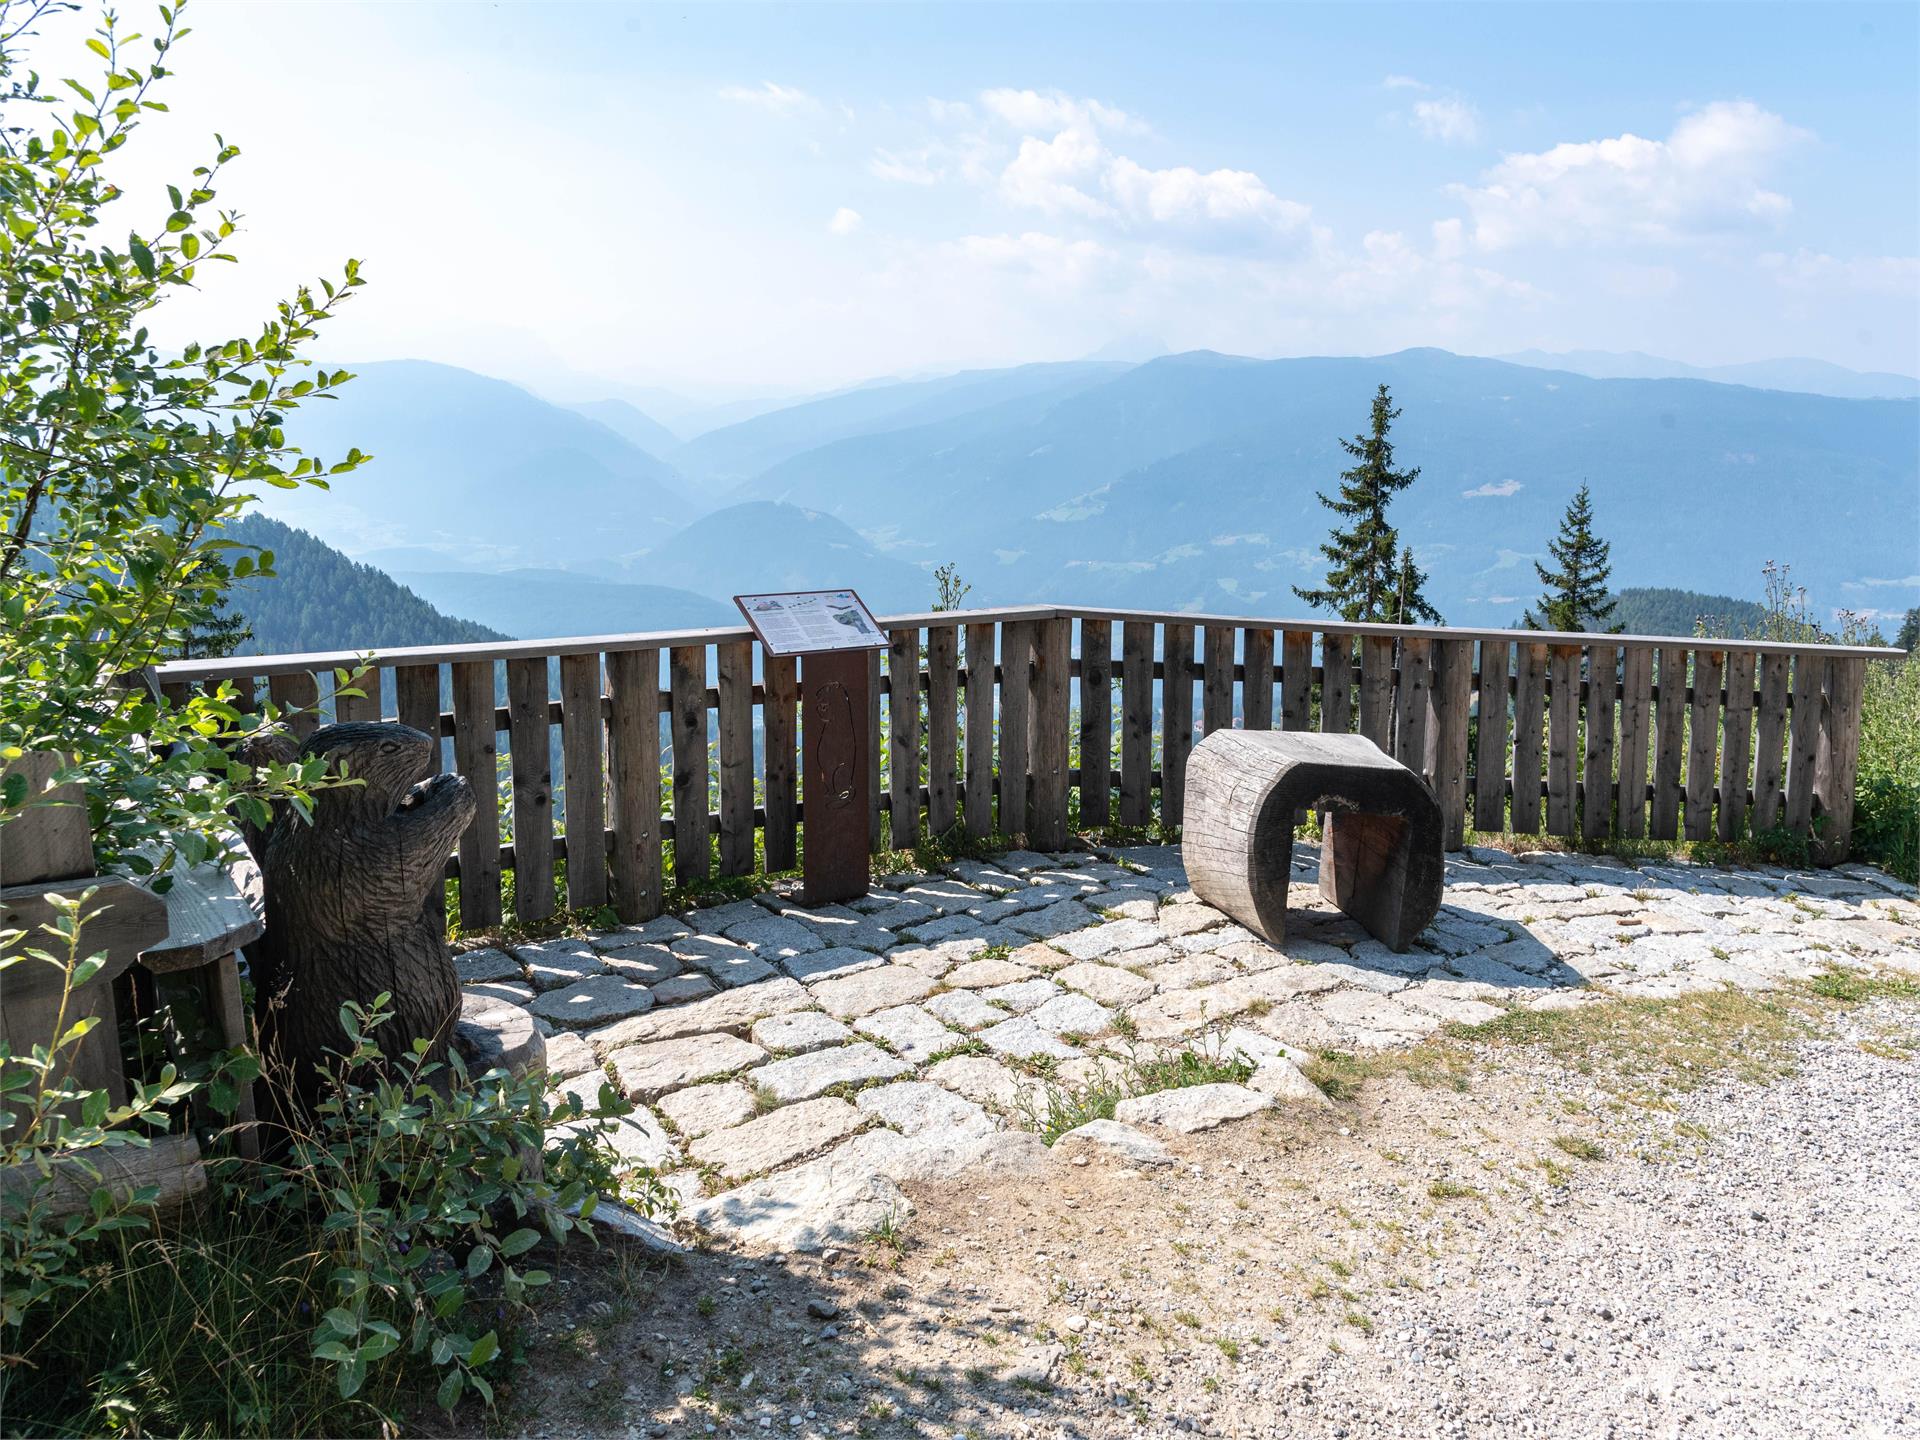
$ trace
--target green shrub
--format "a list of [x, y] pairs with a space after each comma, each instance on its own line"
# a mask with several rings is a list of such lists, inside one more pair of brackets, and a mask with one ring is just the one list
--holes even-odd
[[1911, 661], [1869, 664], [1863, 699], [1862, 727], [1852, 846], [1854, 857], [1876, 863], [1908, 882], [1920, 882], [1920, 665]]

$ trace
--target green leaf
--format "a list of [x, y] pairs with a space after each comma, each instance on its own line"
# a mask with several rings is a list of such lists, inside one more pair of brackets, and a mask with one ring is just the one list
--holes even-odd
[[493, 1249], [488, 1245], [483, 1243], [474, 1246], [469, 1254], [465, 1268], [468, 1277], [478, 1277], [490, 1267], [494, 1257]]
[[537, 1245], [542, 1237], [537, 1230], [523, 1227], [512, 1232], [501, 1241], [499, 1247], [502, 1258], [512, 1258], [524, 1253]]
[[464, 1373], [456, 1368], [447, 1374], [438, 1388], [437, 1401], [440, 1408], [449, 1412], [453, 1410], [462, 1393], [464, 1384]]
[[467, 1364], [471, 1367], [478, 1368], [488, 1363], [498, 1353], [498, 1340], [495, 1331], [489, 1331], [475, 1342], [467, 1357]]

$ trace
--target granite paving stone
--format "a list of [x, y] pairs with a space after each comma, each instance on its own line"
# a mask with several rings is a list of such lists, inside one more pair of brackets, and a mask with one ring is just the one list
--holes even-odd
[[937, 981], [912, 966], [889, 965], [817, 982], [810, 987], [817, 1004], [840, 1019], [851, 1019], [879, 1010], [924, 999], [934, 991]]
[[771, 1053], [803, 1053], [850, 1041], [853, 1034], [844, 1024], [818, 1011], [798, 1011], [764, 1018], [755, 1022], [750, 1033], [751, 1041]]
[[892, 1079], [908, 1072], [912, 1067], [865, 1040], [770, 1062], [754, 1071], [752, 1080], [758, 1090], [782, 1105], [812, 1098], [839, 1084], [856, 1085], [875, 1080]]
[[856, 1107], [841, 1098], [822, 1098], [791, 1105], [740, 1125], [715, 1131], [691, 1142], [687, 1155], [698, 1163], [712, 1165], [727, 1179], [738, 1180], [814, 1154], [864, 1127], [866, 1119]]
[[669, 1091], [741, 1071], [767, 1060], [765, 1050], [728, 1033], [693, 1035], [632, 1045], [612, 1051], [607, 1057], [623, 1093], [635, 1100], [650, 1100]]
[[914, 1065], [922, 1064], [961, 1042], [961, 1037], [921, 1006], [902, 1005], [869, 1014], [855, 1022], [855, 1028], [861, 1033], [884, 1044], [903, 1059]]
[[652, 1008], [655, 999], [647, 987], [616, 975], [600, 974], [561, 989], [548, 990], [527, 1007], [534, 1015], [570, 1029], [585, 1029], [642, 1013]]
[[667, 1094], [657, 1102], [657, 1108], [685, 1137], [694, 1138], [751, 1120], [757, 1112], [756, 1099], [748, 1087], [737, 1080], [693, 1086]]

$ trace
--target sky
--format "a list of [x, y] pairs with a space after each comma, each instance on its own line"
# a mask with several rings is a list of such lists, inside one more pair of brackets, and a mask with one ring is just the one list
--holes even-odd
[[[1638, 350], [1702, 365], [1802, 354], [1861, 369], [1920, 373], [1920, 7], [1909, 5], [787, 5], [192, 3], [166, 102], [123, 155], [127, 223], [166, 213], [163, 186], [206, 156], [215, 130], [242, 148], [219, 198], [245, 215], [242, 261], [168, 319], [184, 335], [246, 330], [291, 285], [361, 258], [368, 282], [316, 352], [336, 360], [427, 357], [522, 381], [559, 400], [654, 384], [711, 397], [816, 390], [882, 376], [1202, 347], [1258, 356], [1379, 353], [1421, 344], [1486, 355], [1530, 348]], [[47, 75], [87, 73], [80, 25], [55, 21], [28, 52]]]

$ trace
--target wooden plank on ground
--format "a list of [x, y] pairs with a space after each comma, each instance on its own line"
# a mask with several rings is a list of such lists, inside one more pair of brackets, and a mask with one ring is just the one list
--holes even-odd
[[659, 914], [662, 907], [662, 852], [660, 789], [660, 657], [657, 648], [607, 653], [609, 773], [613, 840], [610, 856], [613, 901], [617, 914], [626, 923], [641, 923]]
[[889, 631], [888, 669], [889, 779], [891, 845], [896, 849], [909, 850], [917, 843], [919, 827], [919, 630], [913, 627], [901, 627]]
[[764, 806], [766, 815], [763, 839], [765, 867], [770, 873], [794, 869], [797, 864], [797, 828], [798, 660], [793, 656], [770, 656], [763, 653]]
[[991, 623], [969, 623], [966, 628], [965, 745], [965, 770], [964, 814], [966, 834], [974, 838], [985, 838], [994, 833], [996, 693], [995, 681], [997, 626]]
[[567, 844], [567, 904], [572, 909], [597, 908], [606, 904], [608, 896], [605, 830], [605, 787], [601, 659], [596, 653], [562, 656], [560, 660], [563, 777]]
[[1242, 717], [1244, 728], [1252, 730], [1269, 730], [1274, 724], [1275, 634], [1271, 629], [1253, 627], [1245, 630], [1242, 690]]
[[1828, 765], [1822, 768], [1823, 792], [1816, 796], [1827, 822], [1817, 843], [1817, 857], [1823, 865], [1842, 864], [1849, 857], [1854, 810], [1867, 660], [1854, 657], [1834, 657], [1829, 660], [1828, 719]]
[[1546, 714], [1546, 687], [1549, 656], [1546, 644], [1522, 641], [1516, 644], [1516, 677], [1511, 798], [1511, 821], [1514, 832], [1528, 834], [1538, 833], [1541, 827], [1544, 766], [1543, 761]]
[[1638, 838], [1647, 834], [1647, 764], [1651, 740], [1653, 648], [1641, 644], [1625, 647], [1621, 664], [1621, 696], [1619, 717], [1617, 822], [1621, 835]]
[[1325, 733], [1345, 734], [1351, 732], [1354, 682], [1353, 641], [1350, 636], [1323, 634], [1321, 640], [1322, 663], [1321, 706], [1321, 730]]
[[1312, 631], [1288, 630], [1282, 634], [1282, 671], [1281, 728], [1285, 730], [1307, 730], [1312, 728], [1313, 667], [1312, 662]]
[[1467, 804], [1468, 735], [1472, 682], [1473, 642], [1469, 640], [1441, 640], [1434, 645], [1435, 672], [1433, 682], [1433, 787], [1441, 806], [1444, 848], [1455, 851], [1463, 847]]
[[1550, 647], [1548, 666], [1549, 741], [1547, 781], [1547, 833], [1569, 839], [1576, 834], [1575, 800], [1579, 754], [1579, 720], [1578, 679], [1580, 647], [1560, 645]]
[[1395, 693], [1395, 733], [1394, 758], [1432, 782], [1426, 770], [1432, 693], [1432, 642], [1425, 637], [1408, 635], [1402, 638], [1400, 647], [1399, 680]]
[[1714, 802], [1716, 786], [1716, 763], [1719, 746], [1721, 687], [1725, 664], [1725, 650], [1702, 648], [1695, 651], [1690, 716], [1684, 816], [1686, 838], [1691, 841], [1710, 840], [1714, 835]]
[[1617, 646], [1595, 644], [1588, 647], [1581, 816], [1581, 833], [1590, 840], [1609, 836], [1613, 827], [1613, 767], [1615, 743], [1617, 673], [1620, 653]]
[[1210, 625], [1203, 628], [1202, 725], [1205, 734], [1232, 727], [1234, 707], [1234, 675], [1236, 663], [1236, 628], [1229, 625]]
[[282, 721], [302, 743], [318, 726], [318, 686], [314, 674], [308, 670], [271, 675], [268, 679], [269, 698], [281, 713]]
[[1079, 689], [1080, 731], [1079, 817], [1082, 827], [1103, 828], [1110, 824], [1113, 767], [1112, 750], [1112, 623], [1105, 620], [1084, 620], [1080, 627], [1081, 663]]
[[1683, 790], [1681, 784], [1689, 676], [1689, 652], [1685, 645], [1659, 646], [1653, 772], [1648, 835], [1655, 840], [1677, 839]]
[[1795, 834], [1806, 835], [1810, 830], [1820, 758], [1821, 726], [1828, 661], [1824, 656], [1802, 652], [1794, 656], [1787, 773], [1785, 823]]
[[1751, 650], [1729, 652], [1726, 670], [1726, 701], [1724, 711], [1719, 787], [1720, 793], [1717, 832], [1722, 841], [1733, 842], [1744, 833], [1750, 800], [1749, 791], [1757, 656]]
[[1754, 776], [1752, 806], [1752, 829], [1756, 834], [1773, 828], [1779, 824], [1784, 804], [1784, 756], [1789, 715], [1790, 656], [1769, 652], [1760, 659], [1760, 685], [1754, 749]]
[[1163, 630], [1162, 732], [1162, 821], [1169, 826], [1179, 826], [1184, 820], [1185, 772], [1194, 737], [1193, 684], [1194, 627], [1190, 624], [1168, 623]]
[[998, 772], [999, 830], [1009, 836], [1026, 834], [1029, 825], [1028, 804], [1031, 733], [1031, 679], [1034, 621], [1008, 621], [1002, 626]]
[[1029, 824], [1031, 840], [1038, 849], [1051, 852], [1065, 849], [1069, 830], [1070, 684], [1072, 621], [1065, 617], [1036, 622], [1035, 643], [1034, 692], [1032, 707], [1033, 740], [1031, 763], [1034, 779]]
[[457, 771], [467, 778], [477, 804], [475, 816], [459, 840], [461, 926], [470, 933], [495, 927], [502, 918], [497, 754], [495, 662], [487, 660], [453, 662], [450, 672], [455, 731], [454, 752]]
[[1386, 754], [1393, 755], [1394, 673], [1394, 639], [1384, 636], [1366, 636], [1361, 639], [1361, 677], [1359, 715], [1359, 731]]
[[670, 730], [675, 864], [675, 881], [683, 885], [706, 881], [711, 874], [706, 646], [673, 646], [669, 653], [671, 703]]
[[1120, 824], [1137, 828], [1148, 824], [1151, 818], [1152, 798], [1154, 685], [1153, 680], [1154, 626], [1149, 622], [1125, 621], [1122, 633], [1122, 713]]
[[929, 834], [936, 838], [948, 835], [958, 822], [958, 625], [929, 625], [927, 636], [927, 825]]
[[753, 731], [753, 642], [743, 640], [716, 645], [718, 681], [719, 862], [721, 875], [734, 876], [753, 873], [755, 863], [755, 809]]
[[1507, 641], [1480, 641], [1474, 794], [1474, 823], [1477, 830], [1499, 833], [1506, 829], [1506, 787], [1508, 748], [1509, 708], [1508, 680], [1511, 647]]
[[512, 797], [515, 915], [524, 922], [545, 919], [554, 911], [553, 791], [550, 722], [551, 690], [547, 658], [529, 657], [507, 661]]

